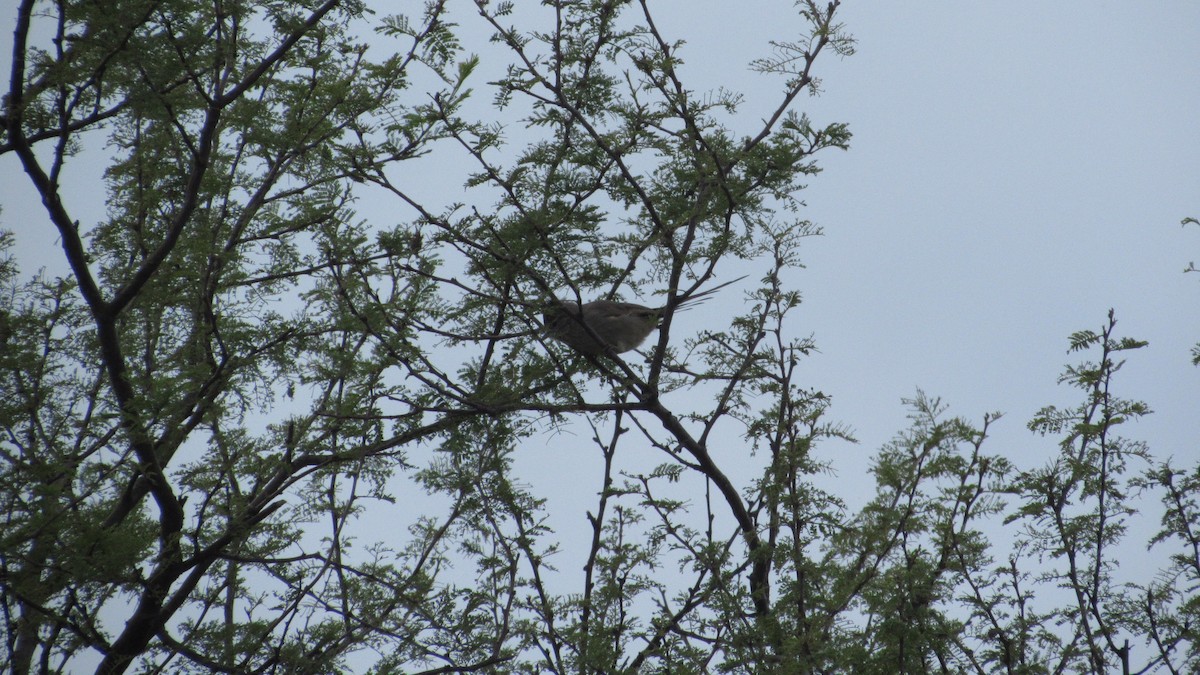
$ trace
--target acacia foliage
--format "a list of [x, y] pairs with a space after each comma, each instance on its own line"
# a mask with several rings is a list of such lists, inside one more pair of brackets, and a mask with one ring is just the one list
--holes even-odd
[[[1195, 669], [1198, 474], [1151, 463], [1147, 449], [1114, 436], [1115, 425], [1149, 411], [1110, 394], [1115, 354], [1142, 346], [1105, 330], [1073, 336], [1074, 348], [1100, 350], [1102, 360], [1067, 371], [1087, 399], [1079, 409], [1041, 411], [1034, 430], [1063, 438], [1058, 460], [1023, 472], [984, 446], [992, 416], [973, 426], [922, 394], [912, 401], [913, 426], [878, 453], [874, 499], [856, 512], [816, 485], [818, 444], [849, 435], [825, 420], [828, 398], [796, 381], [796, 366], [813, 348], [785, 320], [800, 298], [781, 281], [816, 227], [800, 218], [799, 189], [816, 173], [815, 154], [849, 144], [843, 124], [817, 125], [793, 109], [816, 87], [819, 56], [851, 53], [853, 42], [836, 19], [838, 4], [797, 3], [796, 36], [766, 45], [752, 68], [780, 85], [768, 108], [747, 111], [735, 91], [698, 92], [684, 77], [685, 43], [659, 28], [650, 4], [599, 0], [541, 4], [431, 2], [411, 16], [373, 16], [364, 2], [40, 1], [19, 2], [0, 156], [20, 165], [46, 213], [15, 236], [61, 240], [65, 273], [30, 275], [10, 256], [0, 264], [0, 394], [4, 667], [14, 672], [360, 672], [842, 672], [1099, 672], [1134, 654], [1141, 668]], [[541, 312], [552, 295], [578, 301], [602, 294], [644, 298], [669, 309], [645, 356], [584, 358], [539, 336]], [[1155, 544], [1173, 553], [1160, 576], [1137, 586], [1118, 583], [1112, 559], [1139, 490], [1161, 497], [1166, 510]], [[675, 302], [743, 269], [758, 269], [742, 312], [690, 336], [673, 330]], [[549, 438], [569, 460], [550, 468], [570, 490], [596, 494], [583, 513], [554, 513], [555, 494], [520, 461]], [[92, 209], [71, 188], [94, 163], [102, 162], [105, 209]], [[982, 525], [1006, 514], [1016, 535], [1013, 552], [998, 553]], [[1072, 601], [1049, 605], [1033, 595], [1037, 587], [1069, 588]], [[436, 189], [458, 171], [467, 189], [460, 203]]]

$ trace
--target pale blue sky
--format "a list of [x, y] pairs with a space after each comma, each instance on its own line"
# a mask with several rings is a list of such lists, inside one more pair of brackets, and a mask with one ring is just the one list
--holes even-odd
[[[1189, 260], [1200, 260], [1200, 227], [1181, 228], [1180, 219], [1200, 214], [1200, 2], [943, 2], [847, 2], [840, 11], [847, 28], [858, 38], [857, 55], [818, 62], [824, 93], [799, 105], [819, 122], [845, 121], [854, 133], [850, 151], [821, 157], [825, 172], [808, 183], [806, 217], [825, 227], [825, 236], [810, 243], [806, 269], [791, 276], [806, 298], [795, 320], [798, 331], [812, 331], [822, 352], [808, 361], [805, 373], [814, 385], [834, 395], [833, 415], [854, 426], [863, 442], [838, 464], [873, 451], [906, 423], [899, 399], [921, 387], [972, 419], [991, 409], [1006, 412], [995, 437], [1018, 459], [1038, 460], [1053, 445], [1024, 432], [1024, 423], [1043, 404], [1073, 405], [1080, 397], [1055, 382], [1064, 364], [1080, 359], [1065, 353], [1070, 332], [1102, 326], [1109, 307], [1116, 309], [1121, 334], [1150, 340], [1150, 348], [1133, 353], [1118, 381], [1118, 394], [1145, 399], [1156, 413], [1125, 432], [1148, 441], [1156, 455], [1200, 459], [1200, 370], [1189, 365], [1189, 348], [1200, 339], [1200, 276], [1180, 273]], [[757, 82], [743, 67], [763, 38], [778, 35], [788, 13], [765, 10], [788, 3], [745, 2], [739, 12], [720, 2], [679, 3], [692, 9], [660, 27], [677, 27], [690, 43], [682, 55], [696, 74], [725, 73], [727, 87]]]

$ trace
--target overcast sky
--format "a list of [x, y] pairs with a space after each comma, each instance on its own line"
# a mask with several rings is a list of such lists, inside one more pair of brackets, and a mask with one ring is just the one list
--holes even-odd
[[[826, 171], [809, 182], [804, 217], [825, 228], [825, 237], [809, 240], [805, 269], [792, 272], [789, 282], [804, 292], [805, 302], [793, 318], [796, 334], [812, 334], [821, 350], [803, 366], [804, 383], [833, 396], [832, 418], [852, 426], [862, 444], [825, 447], [844, 480], [857, 479], [871, 454], [907, 424], [901, 400], [921, 388], [951, 404], [951, 411], [977, 420], [985, 411], [1005, 412], [991, 447], [1030, 469], [1054, 449], [1054, 440], [1034, 438], [1024, 427], [1033, 412], [1047, 404], [1076, 405], [1080, 394], [1055, 383], [1064, 365], [1082, 357], [1065, 353], [1070, 332], [1102, 326], [1109, 307], [1116, 309], [1120, 334], [1150, 340], [1149, 348], [1132, 354], [1116, 385], [1119, 395], [1145, 400], [1156, 413], [1124, 431], [1148, 442], [1153, 453], [1189, 464], [1200, 458], [1200, 369], [1190, 366], [1189, 347], [1200, 340], [1200, 274], [1182, 274], [1187, 262], [1200, 259], [1200, 227], [1182, 228], [1179, 221], [1200, 211], [1200, 2], [1017, 1], [947, 2], [846, 2], [840, 17], [858, 40], [857, 54], [844, 60], [828, 53], [817, 64], [825, 93], [797, 104], [818, 123], [847, 122], [854, 135], [850, 152], [828, 152], [818, 159]], [[747, 93], [745, 129], [750, 129], [777, 99], [779, 81], [751, 73], [746, 63], [769, 52], [765, 39], [792, 39], [802, 27], [789, 2], [676, 0], [651, 3], [668, 38], [685, 39], [683, 75], [698, 92], [722, 86]], [[45, 244], [54, 233], [11, 156], [0, 162], [0, 226], [16, 230], [29, 266], [62, 253]], [[72, 199], [100, 203], [82, 186]], [[741, 297], [726, 290], [711, 306]]]
[[[1119, 395], [1146, 400], [1156, 413], [1123, 432], [1148, 441], [1155, 455], [1193, 462], [1200, 457], [1200, 369], [1190, 366], [1189, 348], [1200, 339], [1200, 274], [1182, 274], [1187, 262], [1200, 259], [1200, 226], [1180, 227], [1181, 218], [1200, 215], [1200, 2], [852, 2], [844, 3], [840, 17], [858, 40], [856, 56], [819, 61], [824, 93], [799, 104], [818, 122], [846, 121], [854, 135], [850, 152], [823, 155], [824, 172], [809, 182], [806, 216], [825, 228], [825, 237], [810, 242], [806, 268], [791, 277], [806, 297], [797, 317], [798, 330], [812, 332], [822, 352], [807, 362], [806, 377], [834, 397], [833, 416], [853, 425], [862, 444], [838, 460], [841, 467], [870, 453], [906, 424], [900, 400], [920, 387], [971, 419], [991, 410], [1005, 412], [993, 444], [1028, 468], [1054, 446], [1024, 430], [1034, 412], [1046, 404], [1075, 405], [1080, 393], [1055, 384], [1064, 364], [1082, 357], [1065, 353], [1069, 333], [1102, 326], [1110, 307], [1116, 310], [1119, 334], [1151, 341], [1149, 348], [1132, 353], [1116, 384]], [[727, 86], [756, 83], [743, 66], [764, 38], [778, 34], [787, 14], [766, 15], [767, 2], [739, 3], [740, 11], [723, 2], [679, 2], [690, 9], [660, 27], [677, 29], [690, 43], [682, 55], [694, 72], [728, 72]]]

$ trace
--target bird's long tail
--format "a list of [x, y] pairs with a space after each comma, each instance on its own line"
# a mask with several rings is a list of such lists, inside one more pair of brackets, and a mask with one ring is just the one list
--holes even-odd
[[681, 311], [704, 302], [721, 289], [745, 279], [749, 275], [745, 275], [717, 285], [713, 287], [694, 294], [677, 302], [676, 307], [676, 311]]

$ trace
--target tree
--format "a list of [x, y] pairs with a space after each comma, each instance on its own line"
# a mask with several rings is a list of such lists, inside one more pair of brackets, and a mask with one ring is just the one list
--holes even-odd
[[[239, 672], [868, 672], [1102, 670], [1131, 655], [1123, 634], [1154, 648], [1142, 662], [1179, 671], [1196, 664], [1197, 476], [1161, 464], [1128, 479], [1128, 461], [1149, 453], [1113, 439], [1110, 429], [1146, 407], [1110, 399], [1111, 353], [1141, 346], [1105, 331], [1074, 336], [1076, 348], [1102, 348], [1101, 363], [1068, 372], [1090, 397], [1079, 411], [1043, 410], [1034, 428], [1063, 436], [1062, 458], [1048, 469], [1022, 472], [983, 448], [992, 414], [977, 429], [922, 393], [912, 401], [913, 425], [877, 457], [877, 496], [858, 513], [814, 485], [814, 446], [850, 434], [826, 418], [829, 398], [796, 382], [796, 366], [814, 346], [789, 334], [786, 317], [800, 300], [781, 280], [817, 227], [795, 215], [818, 152], [849, 145], [844, 124], [818, 125], [793, 110], [803, 92], [816, 90], [818, 56], [852, 53], [853, 41], [836, 19], [838, 4], [796, 3], [806, 33], [753, 65], [781, 83], [774, 107], [745, 114], [736, 93], [696, 94], [679, 73], [685, 45], [659, 29], [648, 2], [461, 3], [428, 2], [420, 15], [374, 18], [362, 2], [21, 1], [17, 17], [0, 155], [18, 159], [60, 240], [70, 274], [24, 276], [11, 256], [0, 265], [4, 528], [1, 548], [6, 667], [14, 672], [102, 671]], [[579, 301], [637, 295], [666, 308], [660, 328], [639, 354], [579, 354], [543, 335], [542, 314], [556, 298]], [[1133, 488], [1161, 494], [1166, 508], [1158, 545], [1185, 544], [1159, 579], [1140, 587], [1118, 587], [1108, 565]], [[596, 497], [585, 512], [559, 518], [519, 461], [548, 437], [571, 440]], [[745, 294], [747, 310], [690, 338], [672, 330], [676, 307], [752, 263], [765, 271]], [[74, 200], [73, 173], [104, 156], [105, 213], [89, 212]], [[985, 524], [1008, 512], [1011, 522], [1039, 524], [998, 567]], [[1077, 601], [1059, 609], [1032, 601], [1028, 588], [1065, 583]], [[431, 184], [465, 167], [466, 201], [447, 204]], [[362, 200], [389, 200], [402, 223], [371, 222], [357, 209]], [[1033, 553], [1064, 564], [1036, 577], [1026, 567]], [[483, 84], [479, 72], [498, 63], [501, 76]], [[370, 47], [354, 36], [377, 29]], [[489, 45], [466, 40], [484, 29]]]

